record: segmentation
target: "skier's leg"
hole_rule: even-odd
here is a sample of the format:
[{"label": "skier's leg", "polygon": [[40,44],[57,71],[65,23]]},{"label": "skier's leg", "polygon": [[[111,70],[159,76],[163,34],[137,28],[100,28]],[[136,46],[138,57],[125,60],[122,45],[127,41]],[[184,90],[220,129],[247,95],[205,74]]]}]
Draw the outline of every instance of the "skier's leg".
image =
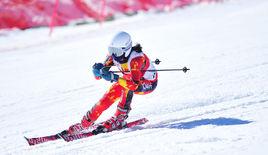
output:
[{"label": "skier's leg", "polygon": [[122,116],[127,117],[127,114],[130,112],[131,108],[131,104],[133,96],[133,91],[127,90],[125,89],[124,93],[122,93],[120,102],[118,104],[117,109],[114,115],[116,117],[120,117]]},{"label": "skier's leg", "polygon": [[105,129],[104,131],[110,131],[117,128],[121,128],[126,124],[125,120],[126,120],[131,109],[131,106],[130,106],[132,99],[133,95],[133,91],[126,89],[123,90],[125,91],[122,91],[121,99],[117,107],[117,109],[113,117],[112,117],[103,124],[103,125]]},{"label": "skier's leg", "polygon": [[98,118],[102,113],[104,111],[110,107],[113,103],[121,97],[122,92],[124,89],[118,83],[114,83],[110,88],[98,102],[93,106],[91,110],[89,110],[83,118],[82,123],[83,127],[88,127],[88,125],[86,123],[84,124],[83,120],[88,120],[86,121],[92,122],[96,121]]},{"label": "skier's leg", "polygon": [[122,96],[121,94],[121,99],[117,107],[117,109],[113,117],[112,117],[103,124],[103,131],[105,132],[113,130],[118,128],[122,128],[126,123],[125,121],[128,116],[129,111],[130,113],[131,107],[131,103],[133,96],[134,92],[136,94],[147,94],[151,92],[155,89],[157,85],[157,81],[152,82],[148,81],[149,82],[144,82],[140,85],[139,85],[137,90],[136,91],[132,91],[130,90],[125,87],[123,87]]},{"label": "skier's leg", "polygon": [[82,131],[82,130],[87,128],[93,124],[101,114],[104,111],[111,106],[114,102],[120,98],[122,93],[123,87],[121,87],[118,83],[114,83],[110,88],[98,102],[88,111],[81,121],[81,123],[73,124],[75,125],[70,126],[69,131],[70,134],[74,133]]}]

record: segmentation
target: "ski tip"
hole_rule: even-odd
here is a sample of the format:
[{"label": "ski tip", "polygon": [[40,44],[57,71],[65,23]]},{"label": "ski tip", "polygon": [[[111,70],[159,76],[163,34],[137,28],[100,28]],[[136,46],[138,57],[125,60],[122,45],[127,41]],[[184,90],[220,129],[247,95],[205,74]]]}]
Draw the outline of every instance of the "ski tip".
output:
[{"label": "ski tip", "polygon": [[29,139],[28,138],[24,136],[24,137],[28,142]]},{"label": "ski tip", "polygon": [[143,118],[139,120],[143,123],[145,123],[149,121],[147,118]]},{"label": "ski tip", "polygon": [[139,119],[138,120],[127,123],[126,127],[127,125],[127,129],[128,128],[134,127],[135,126],[144,124],[149,121],[147,120],[149,119],[143,118]]},{"label": "ski tip", "polygon": [[34,144],[30,143],[29,138],[28,138],[24,136],[24,137],[30,146]]},{"label": "ski tip", "polygon": [[144,120],[144,122],[148,122],[149,120],[147,118],[143,118]]}]

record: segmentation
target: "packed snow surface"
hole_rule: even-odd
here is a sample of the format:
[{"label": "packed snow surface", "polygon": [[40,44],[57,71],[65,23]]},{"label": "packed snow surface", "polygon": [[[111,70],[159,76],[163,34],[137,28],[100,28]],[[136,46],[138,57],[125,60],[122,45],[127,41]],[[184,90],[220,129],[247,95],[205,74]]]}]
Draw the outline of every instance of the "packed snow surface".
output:
[{"label": "packed snow surface", "polygon": [[[52,36],[48,36],[49,28],[42,28],[23,31],[1,32],[0,39],[0,134],[0,154],[107,154],[112,155],[149,154],[188,155],[192,154],[225,155],[229,154],[244,155],[268,155],[268,13],[268,0],[230,0],[223,3],[204,4],[171,12],[161,13],[139,14],[135,16],[101,24],[79,26],[75,27],[71,26],[56,28]],[[23,136],[32,137],[48,135],[59,132],[73,124],[80,121],[82,117],[102,96],[112,83],[102,80],[96,81],[92,75],[91,66],[96,62],[103,62],[107,53],[107,47],[113,35],[122,30],[129,32],[133,37],[133,41],[142,44],[144,50],[152,60],[159,58],[162,62],[157,69],[190,67],[189,73],[177,72],[159,72],[159,81],[157,89],[153,93],[143,96],[133,96],[132,107],[128,120],[133,120],[144,117],[150,119],[148,123],[137,128],[121,130],[67,143],[62,140],[55,141],[29,147]],[[116,102],[109,110],[105,111],[98,121],[106,120],[115,112]]]}]

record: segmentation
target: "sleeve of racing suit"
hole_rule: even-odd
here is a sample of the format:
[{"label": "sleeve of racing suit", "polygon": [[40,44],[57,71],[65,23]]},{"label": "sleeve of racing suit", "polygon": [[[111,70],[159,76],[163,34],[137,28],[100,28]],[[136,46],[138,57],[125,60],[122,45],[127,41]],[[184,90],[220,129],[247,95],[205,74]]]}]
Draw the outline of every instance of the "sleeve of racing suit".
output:
[{"label": "sleeve of racing suit", "polygon": [[105,67],[110,67],[110,68],[114,65],[112,56],[108,55],[107,55],[106,59],[103,64]]}]

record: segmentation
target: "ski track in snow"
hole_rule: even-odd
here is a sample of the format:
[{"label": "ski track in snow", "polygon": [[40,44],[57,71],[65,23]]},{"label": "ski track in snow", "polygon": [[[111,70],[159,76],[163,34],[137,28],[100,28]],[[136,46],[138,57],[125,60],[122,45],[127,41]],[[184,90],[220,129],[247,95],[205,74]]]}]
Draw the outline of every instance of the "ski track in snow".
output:
[{"label": "ski track in snow", "polygon": [[[69,26],[56,28],[52,37],[48,37],[49,28],[44,28],[10,32],[0,36],[0,120],[1,124],[0,149],[1,154],[131,154],[197,154],[220,155],[233,154],[250,155],[254,154],[263,155],[268,154],[268,120],[267,116],[268,108],[268,3],[264,0],[230,0],[223,3],[204,4],[167,13],[140,14],[136,16],[98,25]],[[112,36],[119,30],[128,31],[133,37],[134,42],[140,42],[151,59],[159,58],[163,62],[156,68],[188,67],[192,70],[185,74],[181,72],[167,72],[159,73],[159,81],[157,89],[151,94],[144,96],[134,96],[129,120],[145,117],[150,120],[147,124],[137,127],[100,135],[67,143],[62,140],[55,141],[29,147],[23,136],[31,137],[49,135],[60,131],[79,121],[82,117],[98,100],[110,86],[109,82],[95,80],[91,72],[91,66],[96,62],[101,62],[105,59],[106,49]],[[105,120],[111,116],[116,107],[115,103],[110,109],[104,112],[99,121]]]}]

